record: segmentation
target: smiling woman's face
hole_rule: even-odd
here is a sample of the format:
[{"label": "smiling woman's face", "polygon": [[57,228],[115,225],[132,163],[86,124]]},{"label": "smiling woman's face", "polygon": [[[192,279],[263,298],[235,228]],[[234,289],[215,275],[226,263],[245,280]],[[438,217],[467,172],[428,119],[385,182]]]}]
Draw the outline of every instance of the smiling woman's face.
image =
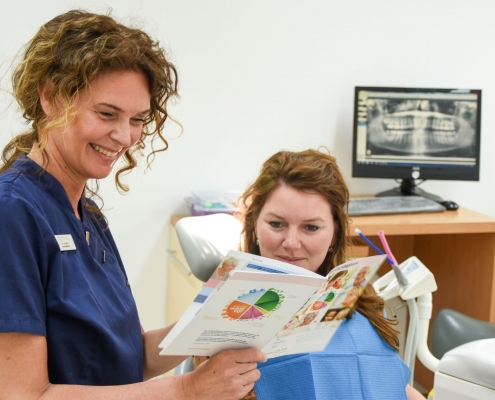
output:
[{"label": "smiling woman's face", "polygon": [[283,184],[273,191],[262,208],[255,227],[255,232],[259,241],[260,255],[266,257],[290,263],[312,271],[316,272],[324,260],[333,241],[334,233],[334,222],[331,212],[330,204],[320,195],[316,193],[303,192]]},{"label": "smiling woman's face", "polygon": [[[89,178],[101,179],[109,175],[115,163],[129,147],[133,146],[140,138],[143,127],[143,121],[150,111],[150,95],[147,78],[141,73],[130,71],[109,72],[94,79],[89,89],[82,90],[74,105],[76,113],[71,123],[64,127],[53,129],[49,132],[48,141],[46,148],[49,155],[55,161],[48,164],[47,170],[54,175],[63,185],[66,179],[83,186]],[[46,114],[50,115],[54,111],[43,95],[41,101]],[[52,171],[56,166],[60,167]]]}]

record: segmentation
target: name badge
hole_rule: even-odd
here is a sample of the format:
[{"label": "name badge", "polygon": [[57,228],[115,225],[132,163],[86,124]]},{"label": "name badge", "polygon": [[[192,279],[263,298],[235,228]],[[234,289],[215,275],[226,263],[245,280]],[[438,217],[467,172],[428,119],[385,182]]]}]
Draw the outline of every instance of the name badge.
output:
[{"label": "name badge", "polygon": [[76,247],[72,237],[69,233],[64,235],[55,235],[55,239],[56,239],[60,247],[60,250],[63,251],[76,250]]}]

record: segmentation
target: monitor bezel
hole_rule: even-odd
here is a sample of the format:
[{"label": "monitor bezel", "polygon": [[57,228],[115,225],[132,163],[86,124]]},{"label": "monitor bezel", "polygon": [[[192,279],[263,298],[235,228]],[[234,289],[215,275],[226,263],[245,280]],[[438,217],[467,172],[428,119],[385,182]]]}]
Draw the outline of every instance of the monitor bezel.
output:
[{"label": "monitor bezel", "polygon": [[420,166],[420,174],[419,179],[446,180],[479,181],[480,177],[480,153],[481,131],[481,103],[482,89],[468,89],[428,88],[396,87],[372,86],[355,86],[354,95],[353,124],[353,148],[352,177],[356,178],[399,179],[412,179],[413,175],[413,171],[417,170],[419,166],[398,166],[361,164],[357,162],[357,156],[356,152],[357,148],[358,98],[358,92],[361,90],[391,92],[416,93],[447,93],[451,92],[472,93],[477,94],[477,125],[475,134],[476,136],[476,166],[471,168],[467,168]]}]

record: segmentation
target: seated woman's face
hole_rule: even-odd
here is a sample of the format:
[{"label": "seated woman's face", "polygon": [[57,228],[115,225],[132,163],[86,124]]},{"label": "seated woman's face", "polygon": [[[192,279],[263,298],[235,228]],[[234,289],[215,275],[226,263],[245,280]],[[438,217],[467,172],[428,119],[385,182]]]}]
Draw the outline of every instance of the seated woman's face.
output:
[{"label": "seated woman's face", "polygon": [[286,185],[282,185],[271,193],[261,210],[255,229],[256,235],[259,241],[260,252],[262,256],[290,263],[312,271],[316,272],[324,260],[333,241],[334,231],[334,222],[331,212],[330,204],[319,194],[303,192]]}]

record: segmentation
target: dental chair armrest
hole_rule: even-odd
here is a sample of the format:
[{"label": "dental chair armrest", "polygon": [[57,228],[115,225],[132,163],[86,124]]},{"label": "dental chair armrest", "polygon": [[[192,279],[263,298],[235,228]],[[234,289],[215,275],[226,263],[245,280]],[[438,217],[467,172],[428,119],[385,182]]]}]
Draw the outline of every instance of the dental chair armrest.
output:
[{"label": "dental chair armrest", "polygon": [[439,359],[433,356],[428,347],[428,335],[429,325],[432,314],[432,295],[430,292],[419,297],[417,301],[419,318],[418,331],[418,345],[417,356],[423,365],[430,370],[434,372],[438,370]]}]

